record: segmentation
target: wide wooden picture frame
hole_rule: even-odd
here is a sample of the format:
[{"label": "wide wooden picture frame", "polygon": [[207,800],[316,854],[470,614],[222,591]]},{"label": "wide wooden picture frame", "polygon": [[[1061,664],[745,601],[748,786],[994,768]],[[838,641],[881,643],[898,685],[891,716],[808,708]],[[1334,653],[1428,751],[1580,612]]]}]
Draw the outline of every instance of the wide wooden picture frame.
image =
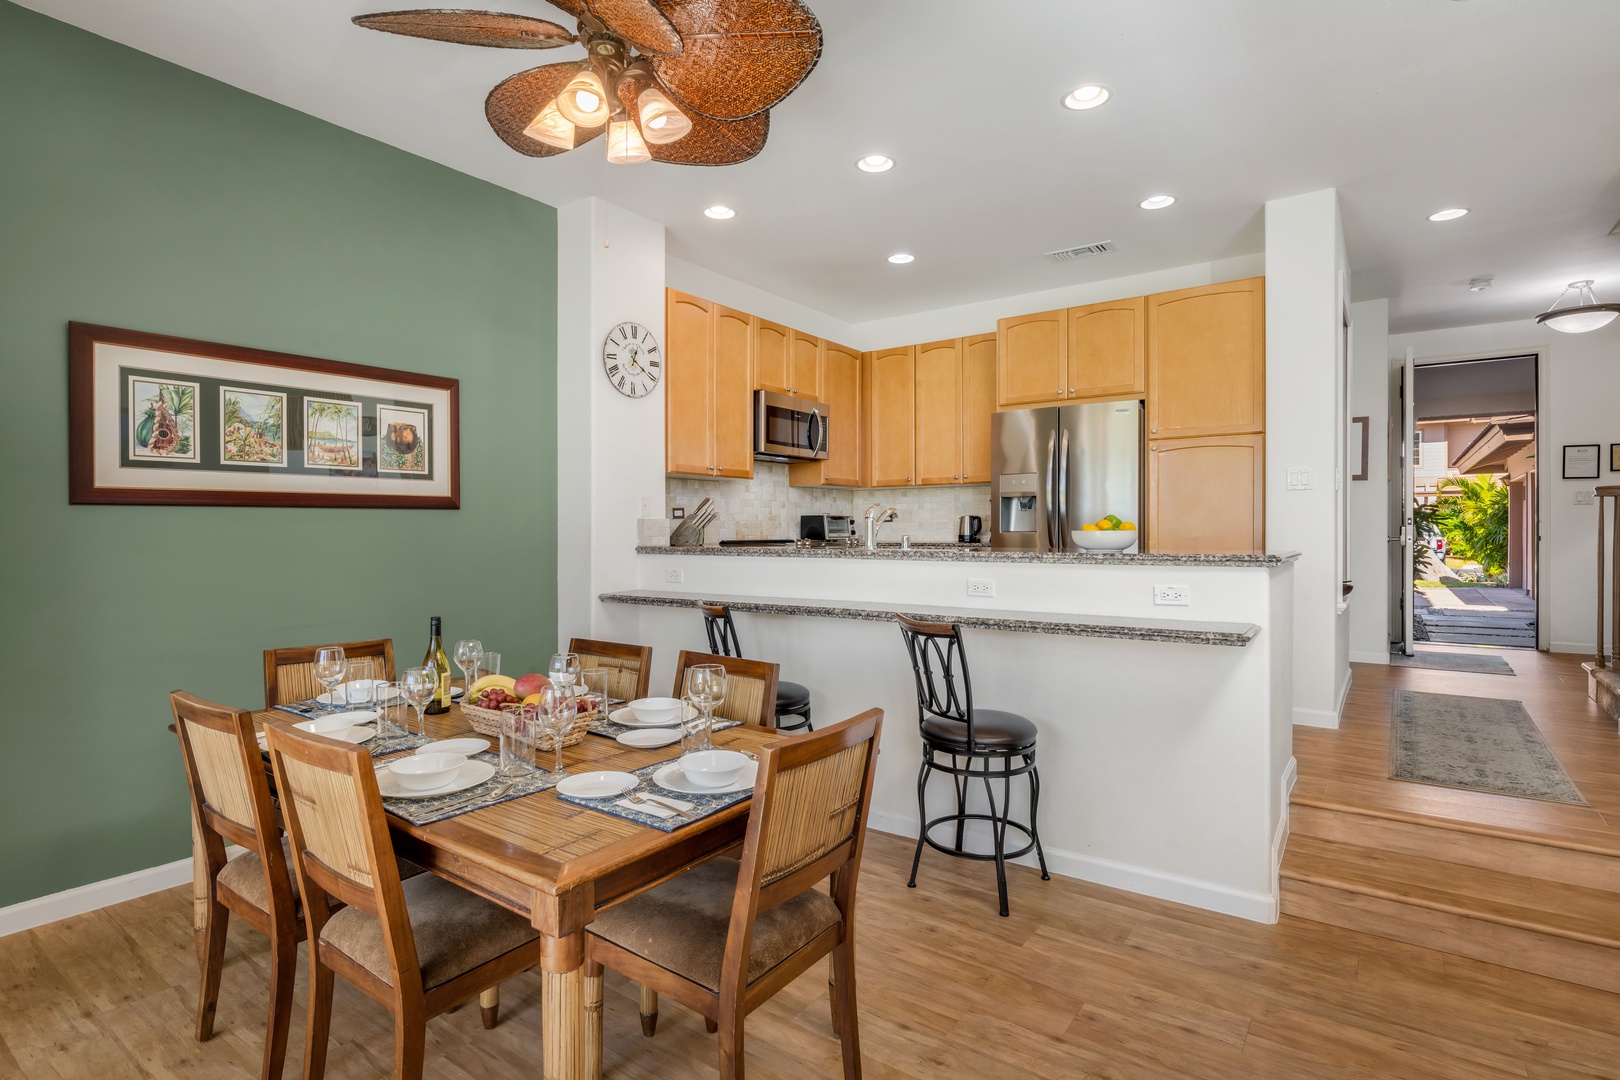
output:
[{"label": "wide wooden picture frame", "polygon": [[69,324],[69,498],[74,504],[118,504],[459,509],[459,383],[456,379],[75,322]]}]

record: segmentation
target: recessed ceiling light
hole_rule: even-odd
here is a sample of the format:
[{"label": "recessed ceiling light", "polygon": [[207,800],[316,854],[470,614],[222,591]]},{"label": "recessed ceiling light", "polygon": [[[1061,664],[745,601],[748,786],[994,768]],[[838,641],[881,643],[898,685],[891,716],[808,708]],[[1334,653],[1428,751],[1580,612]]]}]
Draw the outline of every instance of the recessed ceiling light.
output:
[{"label": "recessed ceiling light", "polygon": [[735,217],[735,211],[729,207],[722,205],[715,205],[705,209],[704,214],[711,219],[724,220]]},{"label": "recessed ceiling light", "polygon": [[1428,220],[1432,222],[1441,222],[1453,220],[1462,217],[1469,213],[1468,208],[1448,208],[1436,212],[1428,216]]},{"label": "recessed ceiling light", "polygon": [[1094,84],[1089,84],[1078,87],[1063,98],[1061,103],[1068,109],[1079,111],[1093,109],[1107,102],[1111,96],[1111,92],[1107,87]]},{"label": "recessed ceiling light", "polygon": [[901,252],[890,255],[887,260],[893,264],[906,264],[914,261],[914,255],[907,253]]},{"label": "recessed ceiling light", "polygon": [[1138,205],[1144,209],[1153,210],[1165,208],[1171,205],[1176,201],[1175,197],[1167,194],[1159,194],[1145,199]]},{"label": "recessed ceiling light", "polygon": [[857,160],[856,165],[860,170],[871,173],[881,173],[892,169],[895,163],[891,158],[880,154],[871,154]]}]

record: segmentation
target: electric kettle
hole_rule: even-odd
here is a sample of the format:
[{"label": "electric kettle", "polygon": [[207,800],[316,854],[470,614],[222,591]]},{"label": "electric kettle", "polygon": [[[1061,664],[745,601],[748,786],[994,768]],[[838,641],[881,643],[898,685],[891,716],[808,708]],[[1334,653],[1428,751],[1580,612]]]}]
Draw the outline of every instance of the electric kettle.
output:
[{"label": "electric kettle", "polygon": [[980,542],[983,526],[983,518],[977,515],[964,515],[959,518],[958,527],[958,541],[963,544]]}]

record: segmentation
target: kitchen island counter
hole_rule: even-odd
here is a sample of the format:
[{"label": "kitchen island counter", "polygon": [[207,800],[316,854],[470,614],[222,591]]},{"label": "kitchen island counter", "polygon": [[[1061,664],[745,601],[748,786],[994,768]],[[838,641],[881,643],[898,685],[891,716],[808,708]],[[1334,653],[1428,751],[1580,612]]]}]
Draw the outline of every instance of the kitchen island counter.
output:
[{"label": "kitchen island counter", "polygon": [[637,547],[638,555],[661,555],[796,558],[1015,564],[1022,563],[1104,566],[1273,567],[1297,560],[1299,552],[1255,554],[1229,553],[1191,554],[1129,554],[1113,552],[1068,552],[1048,553],[992,549],[982,544],[928,543],[902,549],[898,544],[881,544],[874,552],[857,545],[848,546],[746,545],[674,547],[666,545]]}]

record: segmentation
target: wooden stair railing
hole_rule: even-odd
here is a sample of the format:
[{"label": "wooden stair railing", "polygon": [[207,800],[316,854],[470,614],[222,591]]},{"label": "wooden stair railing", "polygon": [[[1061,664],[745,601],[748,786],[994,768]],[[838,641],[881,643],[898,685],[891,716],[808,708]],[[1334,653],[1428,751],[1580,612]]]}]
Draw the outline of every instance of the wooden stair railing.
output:
[{"label": "wooden stair railing", "polygon": [[[1595,487],[1597,510],[1597,627],[1595,665],[1599,668],[1620,667],[1620,485]],[[1614,549],[1610,560],[1613,565],[1610,573],[1609,620],[1612,627],[1609,637],[1609,653],[1605,655],[1605,536],[1604,511],[1607,499],[1613,499]]]}]

